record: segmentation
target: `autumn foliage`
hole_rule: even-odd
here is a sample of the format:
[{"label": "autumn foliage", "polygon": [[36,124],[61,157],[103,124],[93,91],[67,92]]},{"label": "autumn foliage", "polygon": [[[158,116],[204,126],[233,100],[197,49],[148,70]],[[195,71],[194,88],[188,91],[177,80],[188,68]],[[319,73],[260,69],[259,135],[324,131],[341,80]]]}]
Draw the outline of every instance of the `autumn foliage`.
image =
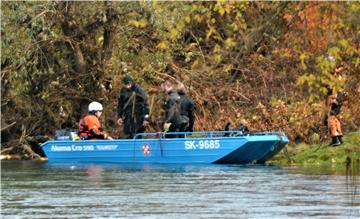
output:
[{"label": "autumn foliage", "polygon": [[37,136],[53,137],[55,130],[66,128],[76,129],[78,121],[86,112],[86,105],[93,100],[103,103],[105,110],[102,118],[106,127],[113,136],[121,136],[121,129],[115,124],[117,98],[121,85],[121,78],[126,74],[130,74],[150,93],[151,115],[151,126],[149,131],[159,131],[158,120],[162,114],[163,95],[158,86],[164,79],[183,82],[197,105],[195,130],[221,130],[227,122],[231,122],[234,129],[242,121],[247,123],[252,131],[284,131],[293,142],[317,142],[327,140],[327,132],[322,120],[324,112],[323,104],[327,86],[350,93],[350,105],[343,108],[342,120],[345,131],[358,129],[360,122],[360,73],[359,22],[360,6],[359,2],[247,2],[227,1],[205,2],[3,2],[1,6],[2,20],[1,97],[2,151],[8,153],[20,153],[33,155],[29,147]]}]

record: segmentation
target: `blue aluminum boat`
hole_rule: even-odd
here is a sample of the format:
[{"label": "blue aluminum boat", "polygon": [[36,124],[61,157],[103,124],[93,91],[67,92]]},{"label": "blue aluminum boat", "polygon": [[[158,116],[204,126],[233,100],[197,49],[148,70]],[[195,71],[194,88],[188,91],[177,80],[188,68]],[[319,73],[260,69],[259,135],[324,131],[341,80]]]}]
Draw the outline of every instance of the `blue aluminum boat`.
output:
[{"label": "blue aluminum boat", "polygon": [[[132,139],[100,140],[52,140],[46,142],[41,146],[48,159],[48,162],[75,163],[145,163],[168,164],[208,164],[212,163],[225,164],[245,164],[264,163],[280,151],[289,141],[283,132],[257,132],[244,134],[240,132],[228,131],[207,131],[209,132],[175,133],[146,133],[138,134]],[[168,137],[175,134],[176,138],[170,138]]]}]

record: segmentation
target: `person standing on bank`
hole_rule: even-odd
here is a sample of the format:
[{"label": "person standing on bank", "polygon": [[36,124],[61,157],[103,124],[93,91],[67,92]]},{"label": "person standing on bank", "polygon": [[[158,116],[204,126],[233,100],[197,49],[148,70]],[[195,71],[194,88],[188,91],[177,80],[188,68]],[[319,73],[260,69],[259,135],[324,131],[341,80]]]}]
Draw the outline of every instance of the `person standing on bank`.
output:
[{"label": "person standing on bank", "polygon": [[193,132],[194,123],[195,119],[195,104],[191,97],[186,94],[186,89],[183,83],[178,83],[178,87],[177,88],[178,94],[180,97],[180,106],[181,110],[180,113],[183,121],[183,125],[180,127],[180,131],[183,132]]},{"label": "person standing on bank", "polygon": [[80,120],[79,125],[79,135],[81,140],[96,140],[105,139],[112,140],[113,138],[107,134],[104,130],[103,126],[101,124],[99,119],[101,115],[103,110],[103,105],[98,102],[94,102],[89,103],[88,109],[88,113],[84,118]]},{"label": "person standing on bank", "polygon": [[[179,132],[182,125],[181,117],[180,113],[181,109],[180,102],[180,97],[176,90],[174,89],[173,84],[169,81],[165,81],[165,82],[161,84],[162,91],[166,93],[166,98],[164,106],[165,115],[164,116],[164,123],[163,128],[164,132]],[[167,137],[178,137],[175,135],[167,135]]]},{"label": "person standing on bank", "polygon": [[123,127],[124,138],[132,138],[138,133],[143,133],[149,124],[149,98],[147,92],[140,85],[136,84],[132,77],[126,75],[123,79],[124,87],[120,90],[120,94],[118,98],[117,115],[118,116],[117,123]]},{"label": "person standing on bank", "polygon": [[347,105],[348,101],[348,96],[346,92],[340,92],[338,93],[337,93],[336,97],[332,96],[330,104],[329,116],[328,121],[328,125],[330,130],[330,134],[332,138],[332,141],[329,146],[335,147],[343,143],[343,138],[342,140],[343,135],[340,122],[338,118],[341,110],[341,108],[344,104]]}]

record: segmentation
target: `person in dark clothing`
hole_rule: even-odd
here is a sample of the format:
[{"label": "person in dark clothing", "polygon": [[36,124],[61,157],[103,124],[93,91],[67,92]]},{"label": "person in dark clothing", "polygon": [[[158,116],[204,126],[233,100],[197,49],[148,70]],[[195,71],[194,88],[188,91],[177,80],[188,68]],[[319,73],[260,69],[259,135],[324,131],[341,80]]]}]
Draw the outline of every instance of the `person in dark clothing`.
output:
[{"label": "person in dark clothing", "polygon": [[179,82],[177,89],[178,93],[180,97],[180,107],[181,109],[180,114],[182,118],[183,122],[183,124],[181,128],[180,129],[181,132],[193,132],[194,123],[195,119],[195,104],[193,100],[186,94],[186,90],[184,84],[180,83]]},{"label": "person in dark clothing", "polygon": [[[180,101],[180,97],[170,81],[166,81],[160,85],[163,91],[167,94],[166,100],[164,106],[165,114],[164,119],[164,123],[163,128],[164,132],[179,132],[181,128],[183,125],[183,121],[182,121],[180,112],[181,110]],[[165,136],[170,138],[177,137],[179,136],[175,135],[170,134]]]},{"label": "person in dark clothing", "polygon": [[134,80],[128,75],[123,78],[123,82],[125,86],[120,90],[120,95],[118,99],[117,113],[118,117],[117,123],[121,126],[123,126],[123,132],[126,138],[133,138],[135,134],[144,132],[146,128],[149,124],[149,98],[147,92],[140,85],[136,84]]},{"label": "person in dark clothing", "polygon": [[342,135],[343,137],[343,135],[340,122],[338,118],[341,110],[341,107],[345,104],[347,104],[348,98],[348,97],[347,93],[343,92],[339,92],[336,96],[331,99],[330,106],[329,114],[328,123],[329,128],[331,137],[332,137],[332,141],[329,146],[335,147],[343,143]]}]

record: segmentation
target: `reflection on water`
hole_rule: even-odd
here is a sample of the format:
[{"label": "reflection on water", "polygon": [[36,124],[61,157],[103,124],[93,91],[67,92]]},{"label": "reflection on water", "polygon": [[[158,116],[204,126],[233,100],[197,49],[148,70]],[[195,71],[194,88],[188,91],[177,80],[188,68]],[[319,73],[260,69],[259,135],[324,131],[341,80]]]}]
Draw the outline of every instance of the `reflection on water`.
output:
[{"label": "reflection on water", "polygon": [[51,165],[47,163],[35,162],[21,162],[7,161],[2,163],[1,181],[2,191],[1,199],[2,205],[1,214],[2,218],[135,218],[311,218],[315,217],[326,218],[360,218],[359,183],[359,175],[346,176],[346,170],[314,167],[297,168],[293,167],[222,165],[94,165],[81,165],[75,164]]}]

